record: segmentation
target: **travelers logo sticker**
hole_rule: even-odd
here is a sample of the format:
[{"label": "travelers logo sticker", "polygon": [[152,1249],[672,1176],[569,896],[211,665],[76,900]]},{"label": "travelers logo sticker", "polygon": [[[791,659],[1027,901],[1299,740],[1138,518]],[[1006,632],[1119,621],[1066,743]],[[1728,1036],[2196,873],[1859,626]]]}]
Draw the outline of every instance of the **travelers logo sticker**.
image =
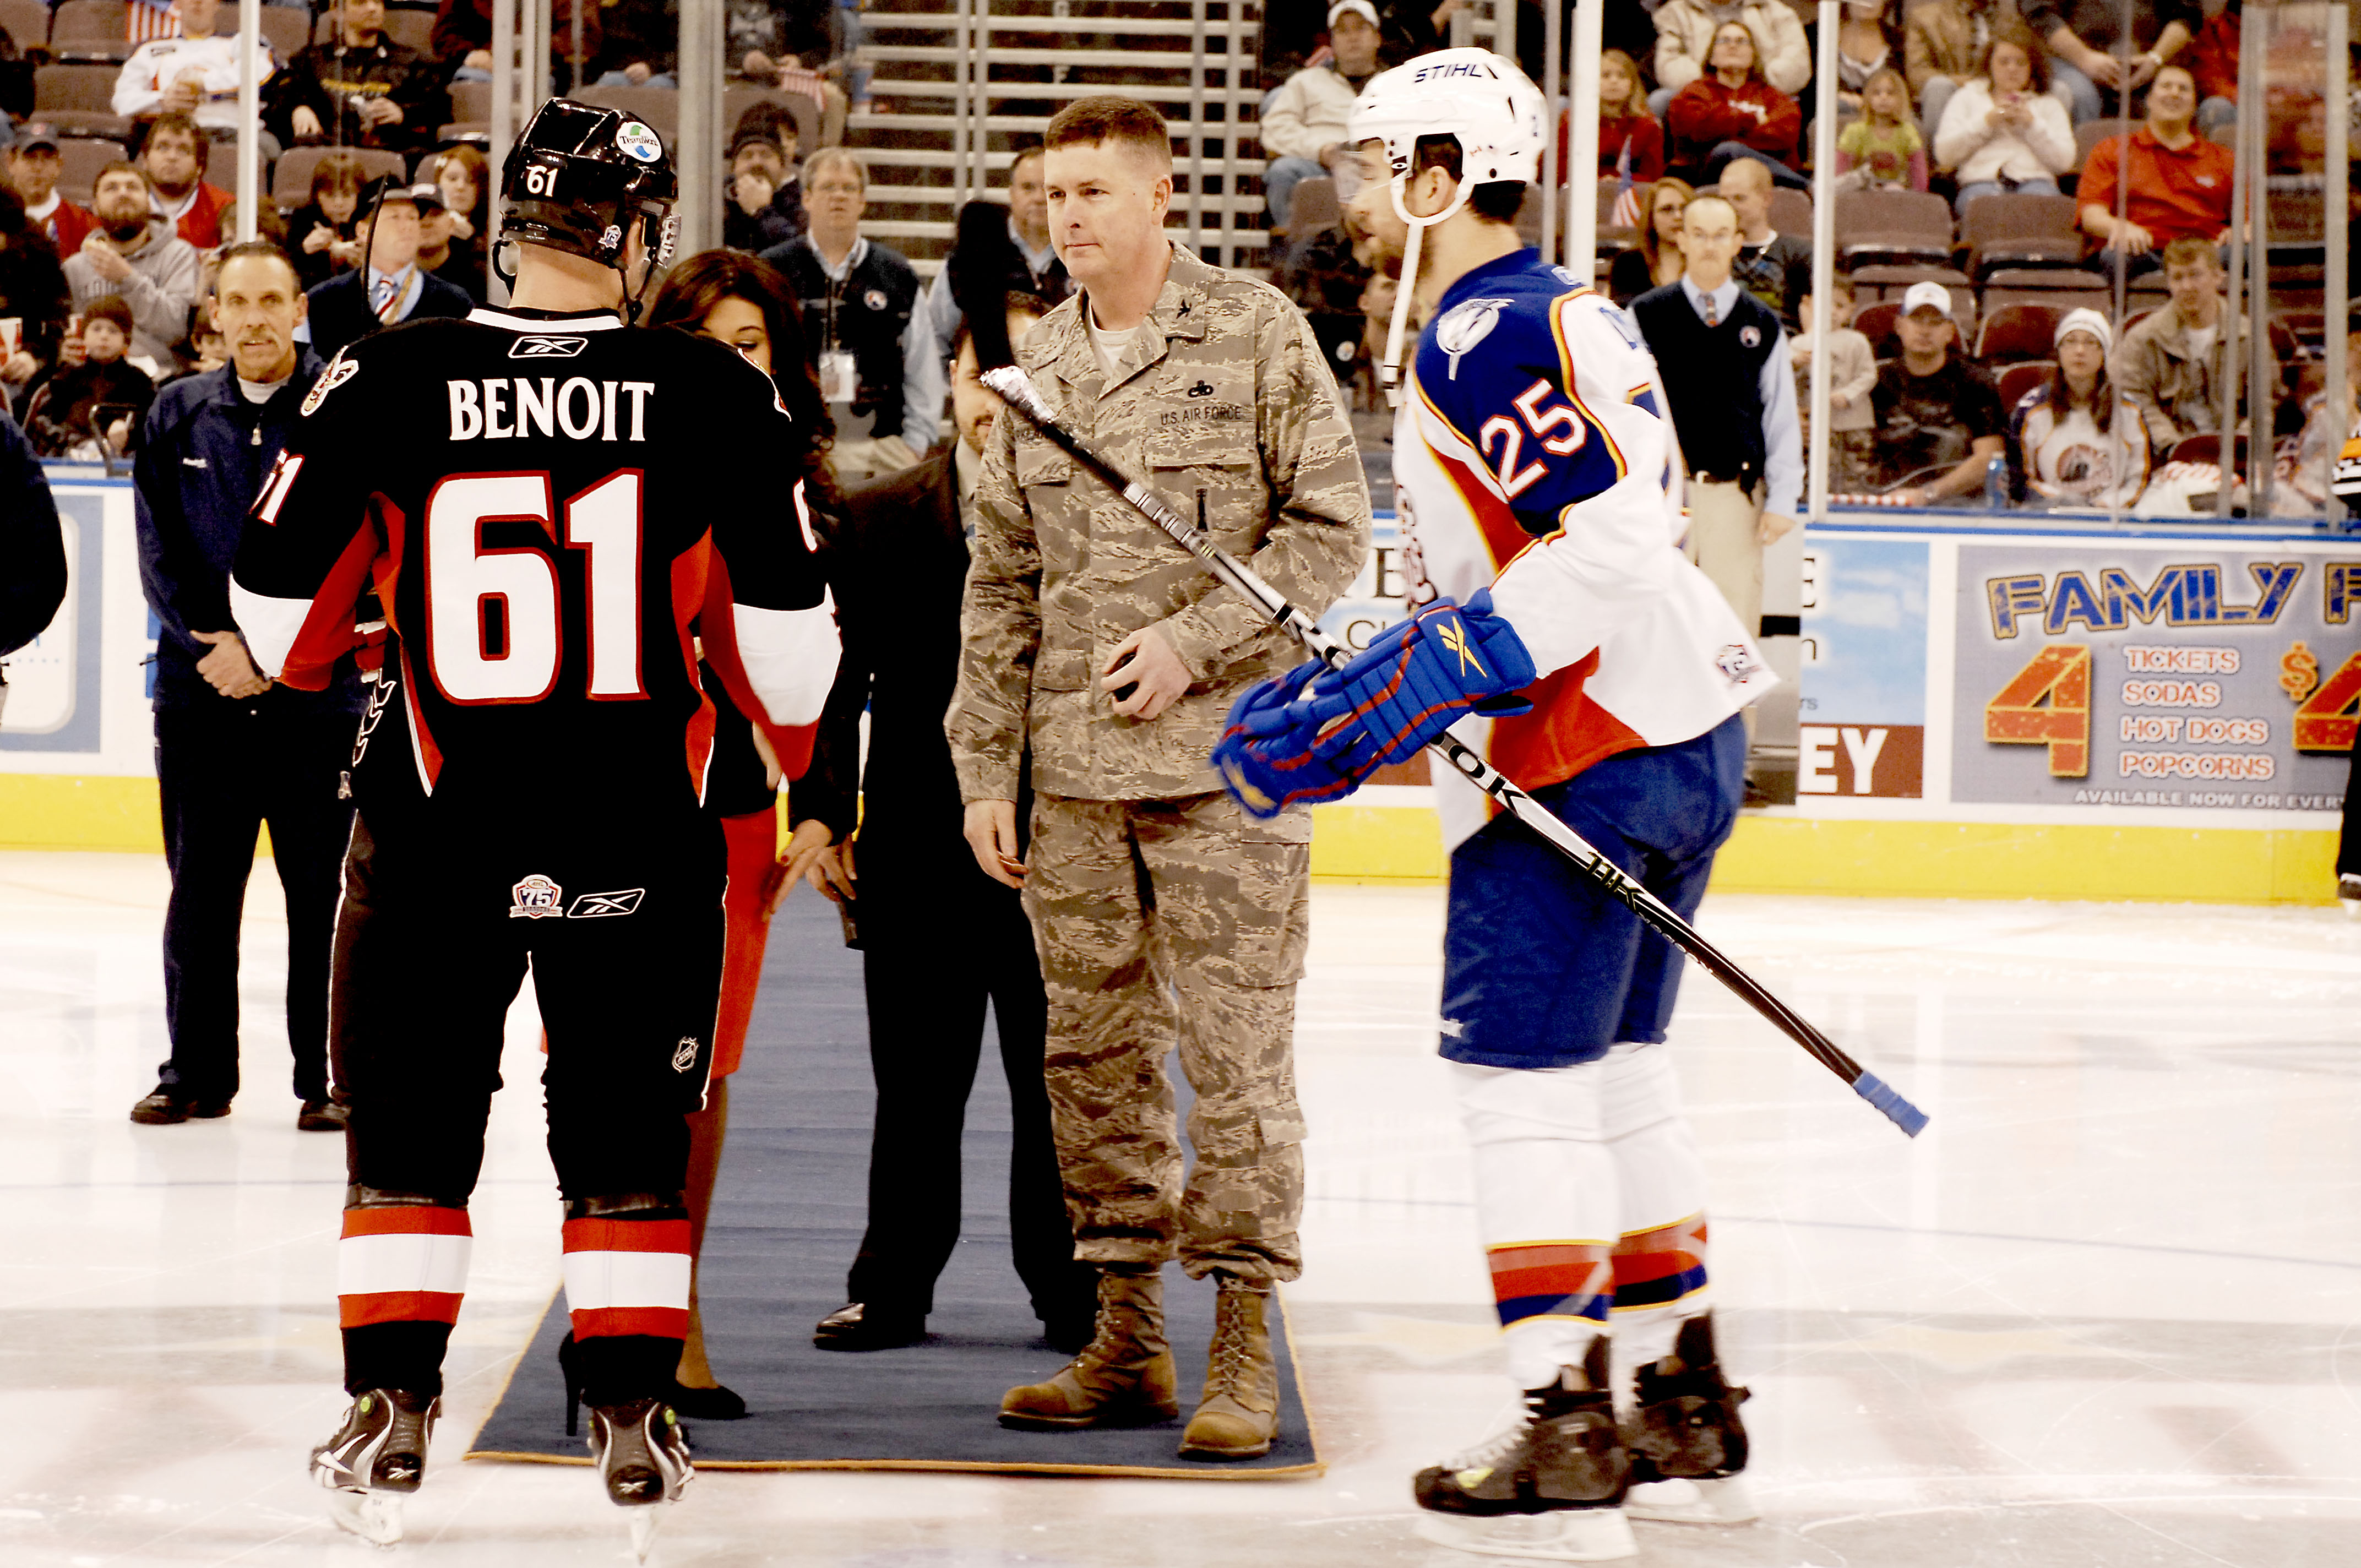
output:
[{"label": "travelers logo sticker", "polygon": [[562,888],[545,876],[536,873],[524,878],[513,886],[511,917],[534,919],[563,916]]},{"label": "travelers logo sticker", "polygon": [[329,393],[350,380],[357,374],[357,363],[347,359],[340,353],[305,398],[300,409],[300,414],[307,418],[322,404]]},{"label": "travelers logo sticker", "polygon": [[657,134],[646,125],[637,120],[628,120],[616,131],[615,146],[629,157],[644,163],[659,162],[663,155],[663,145]]},{"label": "travelers logo sticker", "polygon": [[676,1072],[686,1073],[694,1067],[698,1054],[698,1042],[693,1037],[684,1036],[679,1041],[672,1057],[672,1066]]},{"label": "travelers logo sticker", "polygon": [[577,898],[567,912],[568,917],[577,919],[621,916],[634,913],[644,894],[643,887],[609,892],[586,894]]}]

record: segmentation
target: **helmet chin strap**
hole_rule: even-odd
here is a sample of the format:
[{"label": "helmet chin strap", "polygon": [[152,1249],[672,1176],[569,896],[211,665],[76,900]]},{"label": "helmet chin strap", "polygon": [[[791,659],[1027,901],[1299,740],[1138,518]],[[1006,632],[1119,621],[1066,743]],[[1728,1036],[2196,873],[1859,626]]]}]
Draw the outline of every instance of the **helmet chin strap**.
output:
[{"label": "helmet chin strap", "polygon": [[1432,216],[1419,217],[1409,212],[1404,199],[1411,174],[1407,172],[1395,175],[1389,188],[1394,213],[1409,226],[1396,301],[1379,367],[1379,382],[1390,408],[1400,408],[1407,389],[1402,367],[1404,340],[1421,261],[1423,232],[1452,218],[1467,204],[1474,186],[1462,181],[1445,209]]}]

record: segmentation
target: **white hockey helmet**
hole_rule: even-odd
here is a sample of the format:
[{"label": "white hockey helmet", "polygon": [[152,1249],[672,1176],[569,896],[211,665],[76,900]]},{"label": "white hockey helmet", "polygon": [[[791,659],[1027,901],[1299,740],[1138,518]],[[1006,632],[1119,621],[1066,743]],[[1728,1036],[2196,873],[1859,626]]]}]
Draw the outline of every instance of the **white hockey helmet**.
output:
[{"label": "white hockey helmet", "polygon": [[1398,179],[1411,171],[1418,140],[1424,137],[1454,136],[1462,150],[1462,189],[1497,181],[1538,182],[1548,117],[1543,93],[1514,62],[1488,50],[1470,47],[1448,49],[1425,54],[1372,78],[1358,95],[1348,118],[1347,141],[1356,146],[1372,139],[1382,141],[1391,173]]}]

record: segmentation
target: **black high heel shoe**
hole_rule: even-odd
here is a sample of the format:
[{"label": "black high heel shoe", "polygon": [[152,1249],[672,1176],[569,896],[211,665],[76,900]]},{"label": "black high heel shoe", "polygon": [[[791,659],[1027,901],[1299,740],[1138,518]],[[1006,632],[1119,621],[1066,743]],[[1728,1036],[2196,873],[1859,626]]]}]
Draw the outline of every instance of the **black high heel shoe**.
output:
[{"label": "black high heel shoe", "polygon": [[581,1376],[577,1362],[577,1344],[570,1330],[557,1344],[557,1358],[566,1389],[566,1434],[570,1437],[578,1436],[578,1418],[582,1389]]},{"label": "black high heel shoe", "polygon": [[[744,1419],[748,1409],[742,1398],[726,1387],[699,1388],[684,1386],[675,1381],[663,1398],[681,1418],[722,1420]],[[566,1394],[566,1432],[568,1437],[577,1436],[582,1384],[578,1362],[578,1346],[570,1331],[557,1343],[557,1357]]]}]

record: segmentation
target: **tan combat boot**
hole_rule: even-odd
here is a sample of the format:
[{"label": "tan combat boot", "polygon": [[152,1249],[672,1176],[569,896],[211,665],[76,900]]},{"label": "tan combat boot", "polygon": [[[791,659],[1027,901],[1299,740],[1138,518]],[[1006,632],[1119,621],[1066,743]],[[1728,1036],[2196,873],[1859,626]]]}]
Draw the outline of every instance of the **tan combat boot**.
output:
[{"label": "tan combat boot", "polygon": [[1270,1347],[1266,1312],[1269,1298],[1268,1287],[1224,1274],[1218,1276],[1217,1316],[1202,1401],[1188,1424],[1179,1452],[1185,1458],[1229,1460],[1260,1457],[1270,1449],[1278,1419],[1279,1393],[1277,1369]]},{"label": "tan combat boot", "polygon": [[1105,1426],[1151,1425],[1177,1416],[1177,1374],[1164,1328],[1160,1269],[1120,1272],[1111,1268],[1101,1271],[1095,1336],[1076,1358],[1044,1383],[1015,1387],[1005,1396],[999,1418],[1003,1426],[1029,1430],[1060,1430]]}]

